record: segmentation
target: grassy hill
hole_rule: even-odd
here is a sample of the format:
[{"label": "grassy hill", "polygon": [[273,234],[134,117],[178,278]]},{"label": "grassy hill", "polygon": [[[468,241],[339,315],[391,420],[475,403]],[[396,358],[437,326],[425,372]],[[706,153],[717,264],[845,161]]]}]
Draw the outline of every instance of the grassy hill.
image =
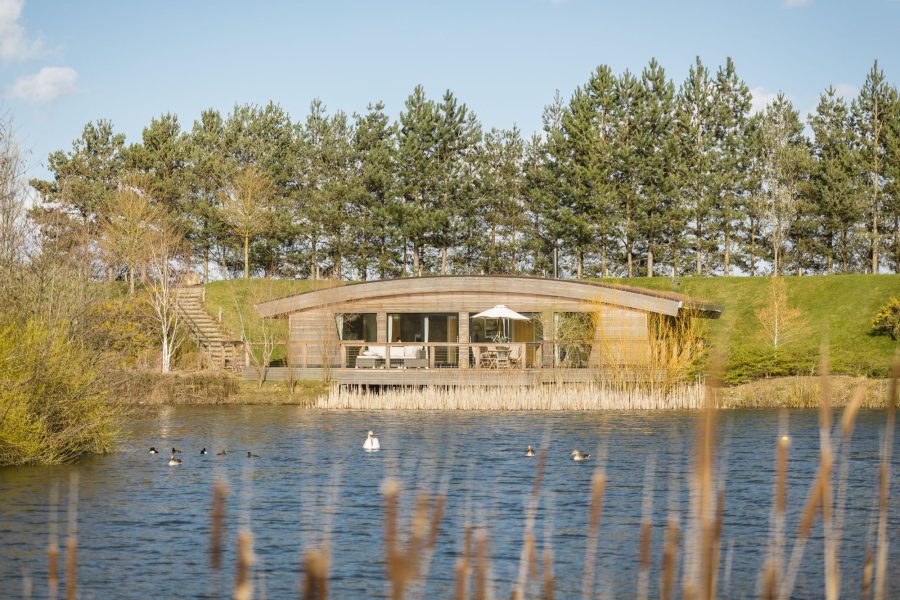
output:
[{"label": "grassy hill", "polygon": [[781,360],[774,363],[762,333],[757,311],[765,306],[770,279],[766,277],[724,277],[640,278],[607,280],[619,284],[675,292],[720,303],[724,308],[721,318],[708,323],[710,338],[714,343],[727,346],[729,359],[727,379],[733,383],[767,375],[781,375],[812,372],[817,366],[820,349],[824,343],[829,349],[832,370],[836,373],[856,375],[886,375],[892,357],[900,346],[888,337],[868,335],[872,320],[880,307],[887,303],[891,296],[900,296],[900,275],[832,275],[820,276],[784,277],[789,307],[800,310],[806,321],[806,332],[801,339],[783,350]]},{"label": "grassy hill", "polygon": [[[606,280],[611,283],[674,292],[722,304],[724,309],[721,319],[708,322],[709,338],[713,344],[726,347],[729,358],[727,382],[736,383],[765,376],[813,373],[817,367],[819,350],[825,343],[829,349],[832,369],[837,374],[880,376],[886,375],[891,358],[900,346],[888,337],[868,335],[873,315],[893,296],[900,296],[900,275],[834,275],[821,276],[785,277],[789,306],[800,310],[807,323],[801,338],[775,355],[766,344],[756,312],[766,304],[769,278],[727,277],[638,278]],[[246,314],[244,328],[252,333],[258,325],[251,307],[254,303],[334,284],[299,280],[235,280],[207,284],[206,307],[215,317],[221,307],[223,324],[238,338],[242,329],[239,310]],[[275,322],[275,333],[282,339],[286,338],[286,320]],[[281,350],[274,358],[284,357]]]}]

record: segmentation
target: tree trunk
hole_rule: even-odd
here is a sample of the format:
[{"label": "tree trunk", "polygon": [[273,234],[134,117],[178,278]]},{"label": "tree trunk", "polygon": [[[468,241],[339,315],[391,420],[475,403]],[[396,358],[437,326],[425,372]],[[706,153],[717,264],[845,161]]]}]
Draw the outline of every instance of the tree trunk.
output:
[{"label": "tree trunk", "polygon": [[652,247],[648,245],[647,262],[647,277],[654,277],[654,263],[653,252]]},{"label": "tree trunk", "polygon": [[871,266],[873,274],[877,274],[879,269],[878,228],[878,209],[879,177],[877,167],[876,169],[873,187],[873,211],[871,251]]},{"label": "tree trunk", "polygon": [[244,269],[244,279],[247,280],[249,279],[249,236],[245,235],[243,241],[243,247]]},{"label": "tree trunk", "polygon": [[723,268],[725,276],[730,276],[730,236],[728,232],[726,232],[724,240],[724,259]]},{"label": "tree trunk", "polygon": [[750,262],[750,276],[756,276],[756,259],[755,255],[756,251],[756,243],[755,226],[751,223],[751,239]]},{"label": "tree trunk", "polygon": [[128,275],[129,283],[129,295],[134,297],[135,291],[135,269],[133,261],[129,266],[129,271]]},{"label": "tree trunk", "polygon": [[601,267],[602,275],[605,279],[609,277],[608,271],[606,242],[604,238],[601,247]]},{"label": "tree trunk", "polygon": [[447,275],[447,247],[443,246],[441,250],[441,275]]},{"label": "tree trunk", "polygon": [[583,275],[584,255],[583,251],[579,250],[577,254],[577,259],[576,272],[577,270],[576,278],[581,279]]}]

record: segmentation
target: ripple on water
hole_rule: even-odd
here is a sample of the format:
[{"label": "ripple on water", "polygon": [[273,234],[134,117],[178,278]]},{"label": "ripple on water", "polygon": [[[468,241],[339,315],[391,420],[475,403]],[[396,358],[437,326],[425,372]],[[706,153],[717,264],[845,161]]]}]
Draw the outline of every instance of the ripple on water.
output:
[{"label": "ripple on water", "polygon": [[[589,413],[317,412],[288,407],[167,407],[135,421],[121,451],[66,467],[9,469],[0,472],[0,597],[18,596],[23,571],[33,574],[38,596],[44,589],[49,489],[55,480],[64,494],[69,473],[77,469],[81,479],[79,514],[79,581],[84,597],[221,597],[232,585],[237,531],[241,523],[251,524],[258,566],[270,598],[295,595],[301,550],[322,541],[328,522],[332,543],[331,587],[334,598],[383,596],[381,484],[386,475],[402,482],[401,510],[409,515],[416,490],[447,489],[446,513],[430,568],[428,598],[451,595],[464,524],[475,521],[488,527],[498,596],[508,595],[508,583],[517,577],[526,496],[530,493],[536,461],[520,456],[526,445],[550,444],[537,523],[537,540],[552,537],[560,598],[577,597],[581,581],[591,477],[602,463],[608,476],[597,559],[597,585],[620,596],[633,596],[646,465],[651,456],[656,464],[653,504],[652,556],[661,555],[666,515],[671,508],[686,509],[694,418],[690,413]],[[778,416],[775,412],[726,412],[721,427],[727,495],[723,546],[732,550],[734,596],[752,597],[767,540]],[[849,596],[856,593],[877,470],[877,453],[883,413],[862,412],[855,432],[848,475],[843,582]],[[790,414],[789,531],[793,531],[818,463],[818,414],[797,411]],[[229,482],[223,571],[214,574],[208,564],[211,488],[216,477]],[[807,548],[797,593],[817,597],[822,570],[821,531],[816,529]],[[148,447],[183,449],[181,467],[167,467],[168,455],[148,455]],[[365,454],[360,447],[369,428],[376,432],[384,449]],[[595,455],[592,461],[574,464],[569,454],[574,447]],[[894,500],[891,528],[898,531],[900,515]],[[890,561],[893,579],[900,580],[900,561]],[[894,478],[892,499],[900,497],[899,476]],[[651,597],[659,577],[651,574]],[[248,449],[261,458],[247,459]],[[228,456],[214,455],[226,447]]]}]

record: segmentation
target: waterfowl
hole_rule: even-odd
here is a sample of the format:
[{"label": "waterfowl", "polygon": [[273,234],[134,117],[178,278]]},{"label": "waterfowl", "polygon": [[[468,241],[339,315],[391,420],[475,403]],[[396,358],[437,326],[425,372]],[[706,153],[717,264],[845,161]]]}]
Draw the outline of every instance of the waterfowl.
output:
[{"label": "waterfowl", "polygon": [[159,454],[159,451],[154,447],[150,447],[149,452],[151,454]]},{"label": "waterfowl", "polygon": [[378,439],[374,435],[373,431],[370,430],[365,441],[363,446],[365,450],[370,452],[375,451],[380,449],[380,444]]},{"label": "waterfowl", "polygon": [[171,456],[168,462],[169,467],[170,466],[177,466],[182,464],[182,460],[177,458],[173,455],[174,456]]},{"label": "waterfowl", "polygon": [[174,447],[172,447],[172,454],[174,455],[179,453],[183,453],[179,450],[178,450]]},{"label": "waterfowl", "polygon": [[201,456],[202,455],[204,455],[208,454],[208,453],[205,447],[200,451]]},{"label": "waterfowl", "polygon": [[571,455],[572,455],[574,461],[579,462],[588,460],[592,456],[589,454],[582,454],[578,449],[572,451]]},{"label": "waterfowl", "polygon": [[223,449],[222,451],[217,453],[217,456],[223,456],[227,455],[227,449]]},{"label": "waterfowl", "polygon": [[531,457],[535,456],[535,452],[531,445],[528,445],[524,455],[527,457]]},{"label": "waterfowl", "polygon": [[253,454],[252,452],[248,451],[247,453],[247,457],[250,458],[259,458],[259,455]]}]

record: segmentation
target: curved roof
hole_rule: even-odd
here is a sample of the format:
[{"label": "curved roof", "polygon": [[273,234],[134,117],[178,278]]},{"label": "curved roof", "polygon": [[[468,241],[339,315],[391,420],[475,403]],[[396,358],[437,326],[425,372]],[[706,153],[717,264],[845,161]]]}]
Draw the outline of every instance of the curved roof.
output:
[{"label": "curved roof", "polygon": [[368,281],[310,291],[257,304],[255,308],[262,317],[271,317],[353,301],[427,294],[491,293],[546,298],[549,306],[556,299],[603,303],[677,316],[681,310],[697,311],[704,317],[718,318],[723,308],[715,303],[694,299],[678,294],[583,280],[563,280],[516,276],[468,276],[434,276]]}]

